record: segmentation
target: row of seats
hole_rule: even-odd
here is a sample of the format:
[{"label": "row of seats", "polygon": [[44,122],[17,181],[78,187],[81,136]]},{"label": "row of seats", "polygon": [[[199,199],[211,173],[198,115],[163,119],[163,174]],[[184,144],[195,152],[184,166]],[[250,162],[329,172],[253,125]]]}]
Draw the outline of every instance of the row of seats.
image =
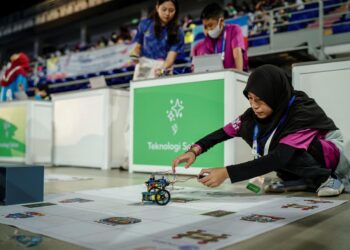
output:
[{"label": "row of seats", "polygon": [[[315,20],[311,20],[319,17],[318,3],[312,3],[310,4],[306,4],[304,9],[296,11],[290,12],[290,16],[288,18],[288,22],[293,24],[289,24],[283,27],[278,28],[277,33],[294,31],[306,28],[310,24],[315,22]],[[249,37],[249,47],[256,47],[270,44],[268,31],[263,31],[262,33],[250,36]],[[339,17],[339,20],[335,21],[332,27],[333,34],[341,33],[345,32],[349,32],[350,30],[349,18],[346,18],[346,15],[344,15]],[[338,0],[329,0],[324,2],[324,13],[325,15],[329,14],[333,11],[340,6],[332,6],[340,3],[344,1]],[[297,22],[299,21],[304,21],[299,23],[291,23],[293,22]]]},{"label": "row of seats", "polygon": [[350,13],[346,14],[348,15],[344,14],[338,21],[334,22],[334,26],[333,24],[332,29],[333,34],[343,33],[346,32],[350,32]]}]

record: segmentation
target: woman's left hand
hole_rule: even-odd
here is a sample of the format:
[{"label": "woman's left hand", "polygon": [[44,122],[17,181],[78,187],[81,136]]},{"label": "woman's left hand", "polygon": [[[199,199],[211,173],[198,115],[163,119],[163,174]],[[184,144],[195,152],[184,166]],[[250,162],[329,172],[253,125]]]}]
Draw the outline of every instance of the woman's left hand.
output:
[{"label": "woman's left hand", "polygon": [[162,76],[164,71],[160,68],[158,68],[154,70],[154,73],[156,77],[158,77]]},{"label": "woman's left hand", "polygon": [[216,187],[222,184],[229,176],[227,171],[225,167],[221,168],[211,169],[202,169],[199,175],[207,174],[209,175],[197,180],[200,182],[204,185],[208,187]]}]

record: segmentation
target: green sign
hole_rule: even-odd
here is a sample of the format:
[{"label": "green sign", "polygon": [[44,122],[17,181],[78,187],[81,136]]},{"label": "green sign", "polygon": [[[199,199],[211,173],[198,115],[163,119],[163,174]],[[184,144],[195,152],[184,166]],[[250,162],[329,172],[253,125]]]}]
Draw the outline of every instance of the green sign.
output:
[{"label": "green sign", "polygon": [[[151,87],[137,88],[134,89],[134,106],[133,155],[133,163],[137,165],[147,165],[170,166],[173,159],[187,150],[189,146],[204,136],[223,126],[224,122],[224,79],[216,80],[186,83]],[[193,167],[199,166],[207,168],[220,167],[224,167],[224,144],[219,144],[207,153],[198,158]]]},{"label": "green sign", "polygon": [[0,107],[0,157],[23,157],[25,156],[26,118],[26,107],[14,106],[13,107],[9,106],[5,107]]}]

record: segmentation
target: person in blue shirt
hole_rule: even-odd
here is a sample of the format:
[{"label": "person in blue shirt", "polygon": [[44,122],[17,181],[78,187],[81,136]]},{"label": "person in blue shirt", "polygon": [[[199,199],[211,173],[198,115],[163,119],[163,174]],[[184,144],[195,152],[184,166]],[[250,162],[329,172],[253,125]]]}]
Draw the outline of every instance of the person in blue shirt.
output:
[{"label": "person in blue shirt", "polygon": [[16,100],[18,94],[27,90],[27,75],[30,70],[30,61],[28,57],[25,53],[19,53],[13,54],[10,58],[10,62],[7,67],[4,73],[1,77],[0,82],[1,87],[0,101],[3,102],[9,101]]},{"label": "person in blue shirt", "polygon": [[131,56],[136,57],[144,57],[157,60],[165,60],[162,68],[156,70],[155,74],[158,76],[171,69],[175,61],[176,57],[184,52],[184,33],[178,24],[179,8],[177,0],[158,0],[155,9],[151,15],[151,17],[141,21],[138,27],[137,33],[134,39],[136,46]]}]

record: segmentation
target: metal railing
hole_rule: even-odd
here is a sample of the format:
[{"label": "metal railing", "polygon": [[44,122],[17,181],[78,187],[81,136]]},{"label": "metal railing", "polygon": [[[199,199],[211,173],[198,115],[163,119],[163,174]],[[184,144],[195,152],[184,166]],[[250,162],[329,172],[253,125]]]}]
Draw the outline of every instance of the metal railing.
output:
[{"label": "metal railing", "polygon": [[[89,78],[85,78],[87,79],[83,79],[67,81],[61,83],[57,83],[51,84],[49,86],[50,89],[53,89],[58,88],[71,86],[80,84],[87,83],[89,82]],[[124,77],[133,76],[134,72],[135,71],[131,71],[129,72],[125,72],[108,75],[104,76],[106,80],[110,80],[111,79]],[[185,63],[181,64],[178,64],[174,65],[173,69],[185,68],[189,68],[193,65],[190,63]],[[127,83],[119,83],[115,85],[112,86],[115,88],[122,88],[129,87],[129,82],[125,82]],[[32,90],[34,89],[30,89],[28,90]]]}]

